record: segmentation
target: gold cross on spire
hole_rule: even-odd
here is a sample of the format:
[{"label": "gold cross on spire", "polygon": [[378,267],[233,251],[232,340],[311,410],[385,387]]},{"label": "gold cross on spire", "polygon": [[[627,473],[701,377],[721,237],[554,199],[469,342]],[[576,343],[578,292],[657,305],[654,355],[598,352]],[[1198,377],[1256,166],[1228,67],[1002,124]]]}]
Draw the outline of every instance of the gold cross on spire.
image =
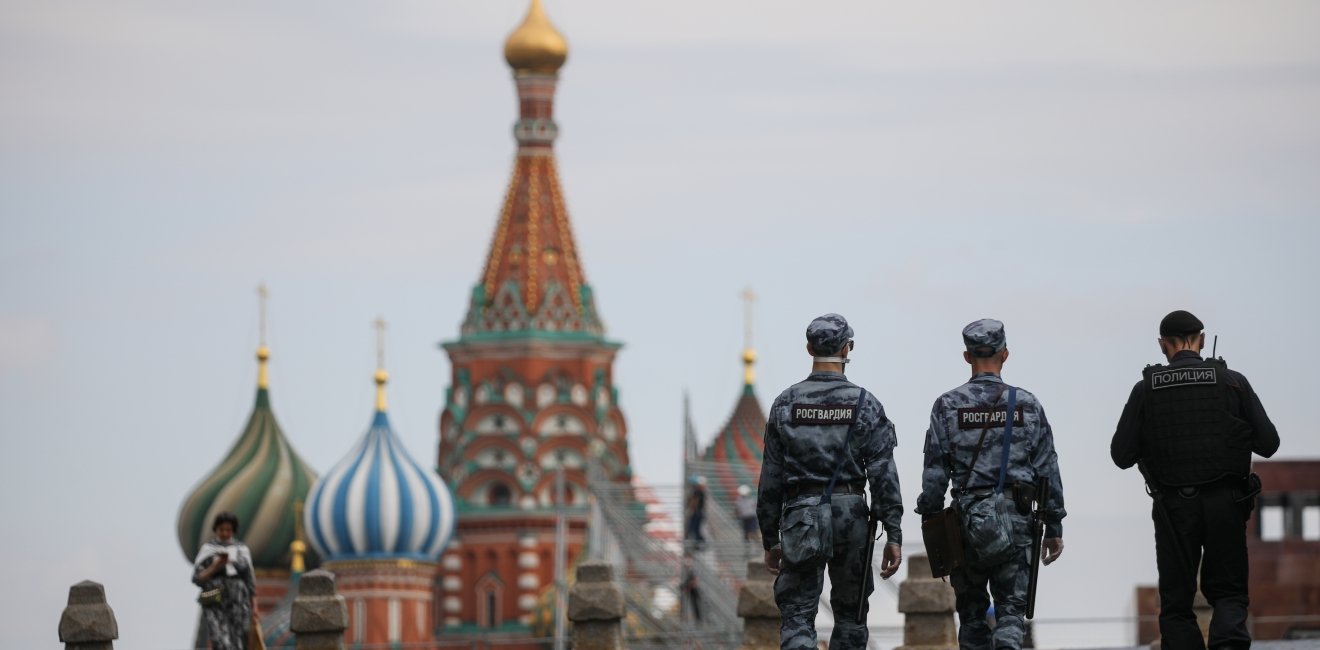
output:
[{"label": "gold cross on spire", "polygon": [[258,388],[267,389],[269,383],[267,362],[270,354],[269,349],[266,344],[267,314],[267,304],[269,293],[264,282],[258,285],[257,291],[259,298],[259,347],[257,353],[259,367]]},{"label": "gold cross on spire", "polygon": [[747,350],[752,348],[752,322],[753,318],[752,311],[752,307],[757,297],[750,286],[747,286],[740,295],[744,303],[744,346]]},{"label": "gold cross on spire", "polygon": [[376,404],[376,410],[380,412],[386,411],[388,406],[386,396],[385,385],[388,380],[388,372],[384,369],[385,331],[388,325],[381,315],[373,322],[377,332],[377,369],[375,373],[375,381],[377,385]]},{"label": "gold cross on spire", "polygon": [[383,319],[383,316],[379,316],[373,323],[377,333],[377,365],[379,369],[384,369],[385,331],[388,326],[387,322]]},{"label": "gold cross on spire", "polygon": [[259,298],[259,344],[264,347],[266,343],[267,313],[267,303],[269,296],[267,285],[263,282],[258,285],[257,291]]},{"label": "gold cross on spire", "polygon": [[752,346],[752,340],[753,304],[757,297],[749,285],[740,294],[744,304],[744,343],[743,360],[745,367],[744,376],[745,388],[749,389],[755,384],[755,375],[754,364],[756,360],[756,354]]}]

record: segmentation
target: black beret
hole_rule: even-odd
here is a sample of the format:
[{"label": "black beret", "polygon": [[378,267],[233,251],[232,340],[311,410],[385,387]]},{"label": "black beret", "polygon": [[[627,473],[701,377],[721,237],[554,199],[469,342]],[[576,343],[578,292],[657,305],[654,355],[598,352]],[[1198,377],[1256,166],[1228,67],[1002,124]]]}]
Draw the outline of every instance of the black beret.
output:
[{"label": "black beret", "polygon": [[1160,323],[1159,332],[1161,336],[1184,336],[1201,332],[1204,328],[1203,323],[1195,316],[1186,310],[1176,310],[1165,316]]}]

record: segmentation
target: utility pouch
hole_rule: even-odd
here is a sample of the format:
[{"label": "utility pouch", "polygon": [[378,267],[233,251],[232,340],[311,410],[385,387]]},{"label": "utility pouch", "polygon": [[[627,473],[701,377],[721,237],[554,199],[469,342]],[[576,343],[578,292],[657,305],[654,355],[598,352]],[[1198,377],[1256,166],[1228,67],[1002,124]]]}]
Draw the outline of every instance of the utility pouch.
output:
[{"label": "utility pouch", "polygon": [[785,506],[781,519],[780,540],[784,559],[792,566],[800,568],[814,568],[822,565],[832,558],[833,547],[832,530],[832,505],[819,495],[801,497]]},{"label": "utility pouch", "polygon": [[1023,483],[1015,483],[1011,485],[1013,498],[1018,513],[1024,516],[1030,515],[1032,511],[1032,507],[1035,501],[1036,491],[1034,485]]},{"label": "utility pouch", "polygon": [[1241,498],[1237,499],[1237,503],[1244,503],[1247,507],[1246,511],[1248,516],[1255,509],[1257,498],[1260,494],[1262,490],[1262,483],[1259,475],[1253,472],[1244,478],[1242,489],[1244,494]]},{"label": "utility pouch", "polygon": [[933,578],[941,578],[962,571],[965,565],[965,555],[963,543],[962,516],[958,511],[955,500],[955,505],[944,509],[939,512],[924,519],[921,527],[923,539]]},{"label": "utility pouch", "polygon": [[983,497],[974,497],[963,505],[966,526],[964,530],[965,546],[969,550],[971,563],[979,567],[989,567],[998,565],[1011,559],[1018,549],[1014,541],[1012,512],[1016,507],[1012,499],[1001,493],[993,493]]}]

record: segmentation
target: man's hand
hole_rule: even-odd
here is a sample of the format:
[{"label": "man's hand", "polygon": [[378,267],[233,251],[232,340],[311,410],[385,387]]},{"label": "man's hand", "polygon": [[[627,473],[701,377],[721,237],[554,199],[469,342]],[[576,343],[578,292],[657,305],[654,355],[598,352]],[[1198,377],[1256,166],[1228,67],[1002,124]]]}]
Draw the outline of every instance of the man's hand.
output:
[{"label": "man's hand", "polygon": [[764,556],[765,562],[770,573],[774,575],[778,575],[781,569],[782,549],[778,546],[765,551]]},{"label": "man's hand", "polygon": [[1042,561],[1044,565],[1048,565],[1057,560],[1064,550],[1064,543],[1062,537],[1058,538],[1046,538],[1043,540],[1042,549],[1043,554]]},{"label": "man's hand", "polygon": [[881,577],[886,580],[895,574],[902,562],[901,551],[901,546],[893,543],[886,543],[883,550],[882,557]]}]

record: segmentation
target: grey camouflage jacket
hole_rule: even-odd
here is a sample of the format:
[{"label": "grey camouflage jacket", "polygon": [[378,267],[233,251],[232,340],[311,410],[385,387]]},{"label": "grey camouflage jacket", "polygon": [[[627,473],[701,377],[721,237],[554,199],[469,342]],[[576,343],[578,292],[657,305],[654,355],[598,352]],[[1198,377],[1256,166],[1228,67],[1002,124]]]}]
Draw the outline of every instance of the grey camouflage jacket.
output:
[{"label": "grey camouflage jacket", "polygon": [[[944,499],[951,482],[956,489],[966,480],[982,429],[987,421],[991,422],[971,477],[967,484],[969,490],[996,486],[1001,465],[1007,385],[994,373],[980,373],[963,385],[940,396],[933,405],[925,443],[921,494],[917,501],[916,513],[925,516],[937,513],[944,507]],[[1015,422],[1008,461],[1006,484],[1021,482],[1036,484],[1041,477],[1051,480],[1052,495],[1045,507],[1046,537],[1062,537],[1061,520],[1065,515],[1063,491],[1051,429],[1042,406],[1033,394],[1018,387]],[[945,455],[952,475],[946,470]]]},{"label": "grey camouflage jacket", "polygon": [[[781,513],[788,487],[797,484],[828,484],[838,460],[838,453],[844,449],[844,438],[852,429],[846,424],[793,424],[792,414],[793,404],[856,407],[860,389],[839,372],[815,372],[803,381],[788,388],[776,398],[768,415],[764,439],[764,452],[758,489],[757,516],[765,549],[778,545]],[[848,458],[843,462],[838,479],[839,484],[868,480],[872,499],[871,512],[883,526],[888,543],[902,544],[902,503],[898,476],[893,459],[893,450],[897,443],[894,425],[886,416],[882,405],[873,395],[869,395],[857,416],[860,422],[848,443]]]}]

